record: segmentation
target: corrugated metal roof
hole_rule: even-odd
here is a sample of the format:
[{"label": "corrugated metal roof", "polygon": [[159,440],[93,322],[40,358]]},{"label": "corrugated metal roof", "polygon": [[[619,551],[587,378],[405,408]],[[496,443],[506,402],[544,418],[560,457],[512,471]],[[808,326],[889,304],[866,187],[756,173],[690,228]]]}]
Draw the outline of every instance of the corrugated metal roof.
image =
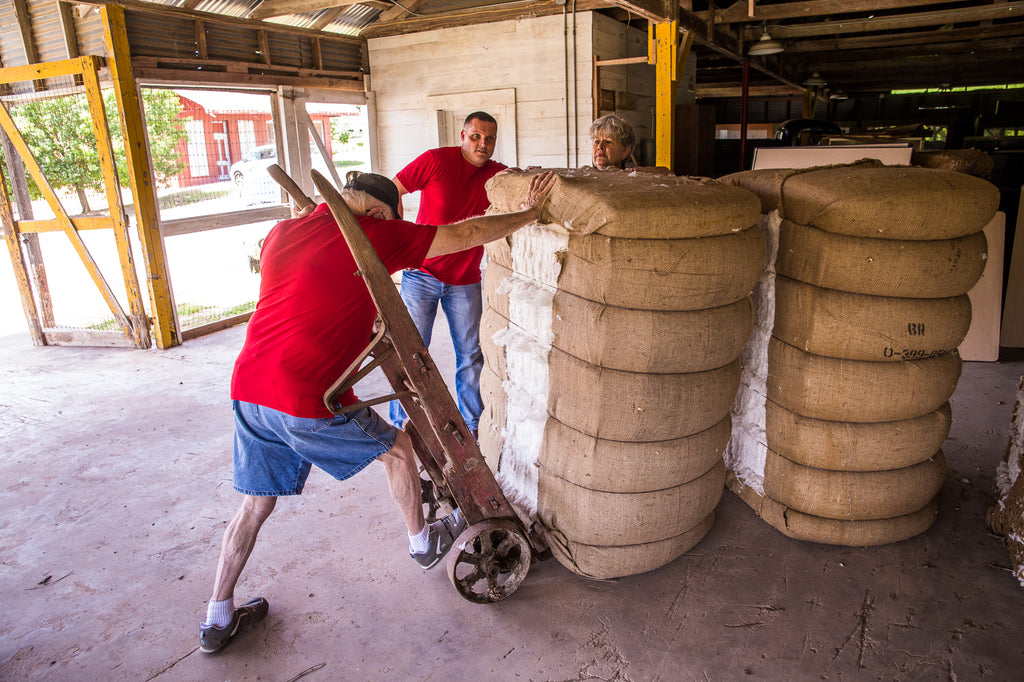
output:
[{"label": "corrugated metal roof", "polygon": [[366,27],[370,25],[380,14],[382,10],[363,5],[353,5],[346,8],[346,10],[333,21],[322,29],[327,32],[356,36]]},{"label": "corrugated metal roof", "polygon": [[198,11],[235,17],[247,17],[252,11],[263,0],[204,0],[195,9]]}]

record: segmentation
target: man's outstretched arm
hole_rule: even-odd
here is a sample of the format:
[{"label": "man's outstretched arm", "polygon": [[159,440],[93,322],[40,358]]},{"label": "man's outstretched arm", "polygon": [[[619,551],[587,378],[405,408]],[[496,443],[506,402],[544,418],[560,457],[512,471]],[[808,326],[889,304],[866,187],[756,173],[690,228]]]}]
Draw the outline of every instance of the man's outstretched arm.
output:
[{"label": "man's outstretched arm", "polygon": [[521,205],[522,211],[506,214],[481,216],[445,226],[438,226],[437,232],[426,257],[430,258],[450,253],[458,252],[502,238],[527,225],[540,219],[542,205],[555,182],[555,174],[549,171],[532,177],[526,195]]}]

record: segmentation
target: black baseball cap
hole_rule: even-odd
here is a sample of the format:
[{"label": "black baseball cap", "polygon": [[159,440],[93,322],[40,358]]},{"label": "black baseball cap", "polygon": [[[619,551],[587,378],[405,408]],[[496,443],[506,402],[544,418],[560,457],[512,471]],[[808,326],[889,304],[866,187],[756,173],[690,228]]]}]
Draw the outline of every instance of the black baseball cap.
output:
[{"label": "black baseball cap", "polygon": [[360,173],[346,183],[345,188],[365,192],[389,206],[397,218],[400,198],[399,192],[393,181],[382,175],[371,173]]}]

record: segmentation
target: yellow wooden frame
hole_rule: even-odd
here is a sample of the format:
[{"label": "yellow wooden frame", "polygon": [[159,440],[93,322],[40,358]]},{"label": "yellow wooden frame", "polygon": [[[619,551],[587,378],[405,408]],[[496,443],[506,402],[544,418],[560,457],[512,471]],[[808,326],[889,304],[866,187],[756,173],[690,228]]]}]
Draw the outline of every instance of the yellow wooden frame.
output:
[{"label": "yellow wooden frame", "polygon": [[[130,318],[124,311],[82,239],[76,226],[42,172],[39,165],[17,127],[6,106],[0,106],[0,126],[5,132],[56,218],[49,221],[33,221],[35,231],[64,231],[130,344],[140,348],[148,348],[151,343],[148,318],[145,313],[131,251],[127,222],[122,204],[111,142],[97,72],[104,64],[104,60],[94,55],[73,59],[0,70],[0,83],[6,83],[69,76],[81,76],[96,138],[110,216],[94,222],[103,222],[113,231],[118,250],[122,273],[129,302]],[[39,313],[29,283],[19,240],[20,229],[13,216],[9,195],[4,185],[0,205],[8,246],[15,268],[17,281],[34,342],[41,344],[65,339],[50,339],[39,323]]]},{"label": "yellow wooden frame", "polygon": [[128,173],[131,187],[141,248],[145,262],[153,319],[153,334],[159,349],[167,348],[182,343],[180,335],[163,242],[160,232],[156,192],[152,177],[147,136],[138,86],[133,74],[125,18],[125,10],[122,6],[105,4],[100,9],[109,58],[108,66],[117,101],[125,143]]}]

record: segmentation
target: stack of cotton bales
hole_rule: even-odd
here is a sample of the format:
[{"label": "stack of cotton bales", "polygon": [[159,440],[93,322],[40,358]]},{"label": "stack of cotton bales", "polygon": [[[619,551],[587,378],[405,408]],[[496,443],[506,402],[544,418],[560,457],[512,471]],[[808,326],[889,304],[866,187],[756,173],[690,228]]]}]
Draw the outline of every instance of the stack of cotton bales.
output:
[{"label": "stack of cotton bales", "polygon": [[762,200],[769,264],[755,291],[755,331],[744,355],[744,380],[733,413],[733,434],[726,455],[731,487],[770,524],[791,537],[834,544],[870,545],[903,540],[926,530],[936,518],[936,496],[945,479],[946,465],[940,448],[952,424],[948,400],[959,378],[960,360],[956,350],[970,326],[970,304],[966,293],[981,276],[987,252],[983,229],[998,208],[998,191],[986,181],[952,171],[862,164],[814,169],[751,171],[725,177],[723,181],[754,190]]},{"label": "stack of cotton bales", "polygon": [[[542,525],[556,559],[580,575],[606,579],[651,570],[671,561],[698,542],[710,530],[726,478],[722,455],[730,433],[729,411],[740,381],[739,355],[753,325],[749,294],[764,266],[763,238],[755,224],[760,210],[757,198],[746,190],[708,180],[586,169],[561,172],[542,212],[551,224],[531,226],[487,247],[486,300],[480,335],[486,362],[481,384],[485,406],[479,444],[508,496]],[[492,205],[498,211],[517,210],[531,174],[497,175],[487,186]]]}]

